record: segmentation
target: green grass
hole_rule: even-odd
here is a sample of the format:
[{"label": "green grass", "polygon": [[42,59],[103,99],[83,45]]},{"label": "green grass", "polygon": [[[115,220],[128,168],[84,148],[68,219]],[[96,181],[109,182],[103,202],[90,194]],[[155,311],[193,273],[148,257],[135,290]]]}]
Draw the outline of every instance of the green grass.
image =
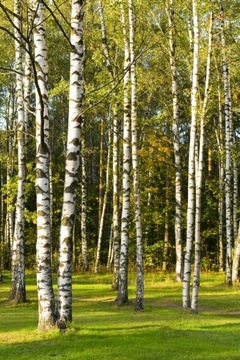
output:
[{"label": "green grass", "polygon": [[228,360],[239,359],[240,349],[240,287],[225,287],[223,275],[219,274],[203,274],[200,292],[199,315],[193,314],[181,308],[181,284],[176,284],[172,275],[150,274],[146,275],[145,294],[145,310],[138,313],[134,311],[135,280],[131,278],[129,296],[131,301],[129,305],[117,308],[115,301],[116,293],[110,290],[111,280],[111,275],[75,275],[73,289],[73,314],[74,320],[67,332],[62,334],[54,330],[46,333],[40,333],[36,330],[37,326],[37,307],[35,277],[32,273],[27,273],[27,287],[28,303],[17,306],[10,305],[6,302],[10,285],[10,276],[7,272],[4,276],[4,283],[0,285],[0,360],[20,360],[31,359],[35,360],[62,359],[70,360],[74,359],[95,360],[176,360],[186,359],[211,360]]}]

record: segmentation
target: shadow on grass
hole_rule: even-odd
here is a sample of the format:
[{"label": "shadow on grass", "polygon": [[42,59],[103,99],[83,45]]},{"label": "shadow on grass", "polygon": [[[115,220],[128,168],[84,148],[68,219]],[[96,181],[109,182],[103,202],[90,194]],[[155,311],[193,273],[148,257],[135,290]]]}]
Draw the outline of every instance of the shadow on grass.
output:
[{"label": "shadow on grass", "polygon": [[125,327],[123,323],[122,326],[114,326],[104,329],[100,326],[89,329],[73,329],[64,335],[56,334],[37,334],[31,341],[21,341],[10,345],[4,344],[0,344],[0,351],[1,359],[7,360],[14,359],[22,360],[29,359],[41,360],[42,359],[64,359],[71,360],[75,359],[94,360],[159,360],[177,360],[181,359],[212,360],[234,360],[239,359],[239,353],[240,347],[238,339],[238,325],[227,324],[222,328],[218,329],[213,327],[212,329],[178,330],[173,329],[171,325],[162,327],[157,325],[153,326],[148,325],[136,326],[136,325]]},{"label": "shadow on grass", "polygon": [[[181,287],[173,282],[153,281],[146,288],[145,310],[141,312],[134,312],[134,301],[129,305],[119,308],[115,303],[116,293],[110,290],[110,276],[90,275],[77,275],[74,279],[73,291],[74,299],[73,310],[74,322],[64,335],[54,331],[39,334],[36,330],[37,324],[37,307],[35,281],[33,276],[28,279],[28,294],[31,302],[18,306],[0,306],[0,359],[7,360],[46,360],[50,359],[83,360],[204,360],[235,360],[239,359],[240,346],[239,341],[239,320],[236,316],[238,296],[230,291],[225,292],[225,288],[221,286],[216,288],[214,282],[212,289],[207,289],[203,286],[200,293],[200,315],[194,315],[181,309]],[[8,287],[4,285],[1,289],[1,295],[6,296]],[[135,290],[133,286],[130,290],[130,299],[134,299]],[[229,303],[230,298],[232,302],[227,309],[223,308]],[[216,291],[220,294],[216,298]]]}]

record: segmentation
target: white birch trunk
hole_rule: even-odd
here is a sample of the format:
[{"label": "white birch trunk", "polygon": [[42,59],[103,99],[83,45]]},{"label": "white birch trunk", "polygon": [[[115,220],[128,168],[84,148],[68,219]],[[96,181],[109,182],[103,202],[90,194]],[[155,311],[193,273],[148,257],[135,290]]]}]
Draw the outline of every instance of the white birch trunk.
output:
[{"label": "white birch trunk", "polygon": [[80,213],[81,219],[81,238],[82,260],[82,269],[85,273],[88,269],[88,254],[87,233],[87,177],[85,152],[86,148],[85,143],[85,137],[82,133],[81,138],[81,167],[82,171],[81,178],[81,215]]},{"label": "white birch trunk", "polygon": [[[100,142],[99,161],[99,187],[98,206],[98,239],[99,237],[100,227],[102,211],[103,203],[103,153],[104,133],[104,123],[102,118],[101,117],[100,124]],[[96,254],[96,257],[98,257],[98,254]]]},{"label": "white birch trunk", "polygon": [[168,259],[169,243],[169,206],[170,204],[169,199],[170,191],[169,184],[170,186],[169,170],[169,166],[167,163],[166,170],[165,196],[165,200],[164,225],[164,232],[163,251],[163,256],[162,271],[166,272],[167,270],[168,264],[167,257]]},{"label": "white birch trunk", "polygon": [[14,21],[15,29],[14,27],[15,43],[15,62],[16,78],[17,118],[17,139],[18,161],[18,184],[16,205],[15,224],[12,252],[12,276],[11,289],[9,299],[16,304],[26,301],[25,278],[24,249],[24,234],[25,222],[24,218],[25,200],[25,162],[25,125],[24,110],[23,87],[23,68],[22,64],[23,60],[23,52],[21,34],[22,30],[21,17],[21,8],[19,0],[14,0],[14,10],[15,14]]},{"label": "white birch trunk", "polygon": [[196,132],[197,109],[198,105],[197,101],[198,89],[198,73],[199,51],[199,34],[198,21],[197,0],[192,0],[193,32],[193,59],[192,78],[191,101],[191,120],[190,137],[189,152],[188,175],[188,194],[187,217],[187,229],[186,250],[184,260],[183,288],[182,296],[183,300],[183,308],[189,308],[191,304],[190,301],[190,287],[191,265],[191,258],[193,242],[194,232],[195,208],[195,154]]},{"label": "white birch trunk", "polygon": [[116,113],[114,113],[113,120],[113,158],[112,162],[113,182],[113,237],[114,259],[113,271],[112,290],[118,290],[119,270],[119,252],[120,248],[119,243],[119,187],[118,182],[119,184],[119,173],[118,169],[119,165],[118,154],[118,117]]},{"label": "white birch trunk", "polygon": [[224,205],[224,176],[225,172],[224,165],[224,155],[223,132],[223,127],[222,104],[222,99],[220,85],[220,76],[218,72],[218,81],[219,85],[218,88],[218,104],[219,132],[216,129],[216,138],[218,147],[219,157],[219,163],[218,167],[219,171],[219,189],[218,212],[218,220],[219,218],[218,227],[218,234],[219,238],[218,240],[219,248],[218,255],[219,271],[224,271],[224,252],[223,247],[224,237],[223,233]]},{"label": "white birch trunk", "polygon": [[232,282],[234,283],[239,282],[240,275],[239,271],[240,273],[240,222],[239,224],[237,237],[235,241],[235,246],[233,259],[232,274]]},{"label": "white birch trunk", "polygon": [[[110,166],[111,150],[111,146],[109,145],[108,148],[107,161],[105,190],[103,201],[103,205],[102,208],[100,221],[99,228],[98,241],[97,246],[97,250],[94,273],[98,273],[100,262],[101,246],[102,242],[102,238],[104,222],[105,215],[108,198],[109,190],[109,174]],[[109,144],[112,144],[111,143],[111,134],[109,129],[108,134]]]},{"label": "white birch trunk", "polygon": [[229,85],[229,69],[226,56],[226,49],[224,29],[225,24],[224,19],[224,14],[221,8],[221,12],[223,16],[221,32],[222,54],[222,68],[223,72],[224,92],[224,108],[225,130],[225,199],[226,221],[226,283],[231,286],[232,282],[232,236],[233,238],[232,229],[232,201],[231,194],[232,188],[231,183],[232,179],[231,168],[231,145],[232,133],[231,129],[230,108],[230,103],[231,101],[229,96],[230,92]]},{"label": "white birch trunk", "polygon": [[130,96],[129,92],[130,84],[130,62],[129,45],[126,28],[126,24],[123,5],[122,1],[120,1],[122,24],[124,39],[124,97],[123,134],[123,160],[122,199],[121,231],[121,241],[119,265],[119,285],[117,299],[118,306],[128,302],[128,253],[129,231],[130,196],[130,166],[131,158],[130,135]]},{"label": "white birch trunk", "polygon": [[144,279],[143,256],[143,243],[142,228],[141,215],[140,192],[139,180],[138,155],[137,119],[137,85],[136,72],[135,43],[134,45],[135,37],[135,18],[133,0],[128,0],[129,14],[129,39],[130,61],[131,93],[131,129],[132,151],[133,186],[134,195],[135,213],[136,241],[136,272],[137,276],[135,310],[143,310],[144,290]]},{"label": "white birch trunk", "polygon": [[170,0],[169,3],[168,15],[169,21],[169,36],[170,58],[170,62],[172,77],[172,94],[173,98],[172,102],[173,106],[173,121],[172,125],[175,167],[175,231],[176,262],[176,266],[175,270],[176,274],[176,279],[179,283],[182,279],[182,267],[183,263],[182,248],[182,206],[181,183],[181,161],[180,152],[179,129],[179,108],[178,93],[177,70],[175,54],[175,38],[174,40],[175,33],[174,6],[174,0]]},{"label": "white birch trunk", "polygon": [[67,150],[65,166],[65,177],[60,235],[59,254],[58,279],[58,326],[61,328],[66,327],[66,321],[72,321],[72,240],[75,217],[79,167],[80,163],[79,154],[80,148],[81,116],[83,96],[83,59],[84,55],[83,40],[83,28],[82,30],[84,0],[72,0],[71,25],[71,31],[70,78],[69,103],[68,136],[67,139]]},{"label": "white birch trunk", "polygon": [[36,159],[36,183],[37,205],[37,252],[36,254],[37,268],[38,304],[39,311],[38,330],[46,330],[51,328],[55,325],[54,308],[54,298],[51,273],[51,239],[50,216],[50,208],[49,167],[49,130],[48,107],[48,99],[47,82],[48,78],[47,59],[47,53],[45,37],[45,22],[43,4],[38,1],[34,0],[31,2],[32,10],[32,14],[34,29],[33,34],[33,38],[35,50],[35,62],[34,66],[36,91]]},{"label": "white birch trunk", "polygon": [[209,33],[208,52],[206,70],[205,87],[203,103],[200,122],[200,132],[199,147],[196,162],[197,162],[196,171],[196,202],[195,225],[195,246],[194,267],[193,284],[192,297],[191,308],[193,312],[198,313],[198,299],[200,280],[201,252],[201,211],[202,207],[201,203],[202,189],[202,183],[204,163],[204,152],[205,130],[205,121],[207,106],[209,92],[210,72],[211,63],[212,41],[213,14],[211,12],[210,18],[209,29]]},{"label": "white birch trunk", "polygon": [[[118,148],[118,122],[117,107],[118,106],[114,105],[113,110],[113,124],[112,161],[113,185],[113,221],[113,248],[114,260],[113,271],[112,290],[118,290],[119,268],[119,184],[118,186],[119,178],[119,174],[118,167],[119,169]],[[115,82],[114,74],[114,70],[111,62],[107,40],[107,36],[105,24],[104,14],[102,0],[99,0],[99,10],[101,26],[102,40],[102,45],[103,51],[106,61],[106,66],[108,70],[111,80]],[[115,96],[115,90],[112,95]]]}]

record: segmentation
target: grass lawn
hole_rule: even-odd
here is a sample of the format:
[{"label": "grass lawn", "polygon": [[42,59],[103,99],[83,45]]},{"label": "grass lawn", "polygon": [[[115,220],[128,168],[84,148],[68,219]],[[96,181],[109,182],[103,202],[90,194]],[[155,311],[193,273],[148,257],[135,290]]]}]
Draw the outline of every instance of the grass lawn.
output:
[{"label": "grass lawn", "polygon": [[31,359],[35,360],[62,359],[70,360],[74,359],[95,360],[177,360],[184,359],[213,360],[231,360],[240,358],[240,290],[238,286],[231,288],[225,286],[223,275],[215,273],[202,274],[198,315],[185,311],[181,307],[181,284],[175,283],[173,275],[153,274],[147,274],[145,282],[145,311],[134,312],[135,282],[130,276],[130,288],[129,292],[130,304],[122,307],[117,307],[114,301],[116,293],[110,290],[111,284],[111,276],[90,274],[82,275],[74,275],[73,296],[73,314],[74,320],[70,328],[66,333],[62,334],[55,330],[44,333],[37,332],[37,307],[35,275],[30,273],[26,274],[28,303],[14,307],[6,303],[10,286],[10,273],[4,273],[4,283],[0,285],[0,360],[20,360]]}]

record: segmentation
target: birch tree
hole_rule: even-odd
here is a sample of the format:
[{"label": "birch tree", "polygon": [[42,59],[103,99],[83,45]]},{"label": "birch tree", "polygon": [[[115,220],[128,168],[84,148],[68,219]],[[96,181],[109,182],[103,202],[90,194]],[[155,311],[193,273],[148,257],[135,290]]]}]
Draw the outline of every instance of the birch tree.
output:
[{"label": "birch tree", "polygon": [[130,198],[130,166],[131,158],[130,135],[130,95],[129,91],[130,85],[130,62],[129,43],[127,33],[127,28],[123,5],[123,1],[120,1],[121,17],[124,40],[124,81],[124,97],[123,134],[123,168],[122,191],[122,203],[121,226],[121,242],[120,249],[119,272],[119,285],[117,299],[118,306],[128,302],[128,253],[129,231]]},{"label": "birch tree", "polygon": [[17,112],[17,139],[18,161],[18,184],[16,206],[15,225],[12,250],[12,275],[11,288],[9,298],[12,301],[16,304],[26,301],[25,278],[24,249],[24,233],[25,223],[24,219],[25,199],[25,179],[26,175],[25,164],[25,121],[24,100],[23,83],[24,85],[23,74],[23,58],[22,35],[22,9],[19,0],[14,0],[14,25],[15,47],[15,61],[16,83],[16,94],[17,104],[16,108]]},{"label": "birch tree", "polygon": [[49,128],[48,105],[48,95],[47,82],[48,78],[47,57],[45,26],[45,20],[43,4],[41,1],[31,0],[31,7],[33,25],[34,59],[34,72],[36,92],[36,173],[37,217],[37,249],[36,254],[37,270],[38,304],[38,313],[39,311],[38,326],[38,330],[47,330],[51,328],[55,325],[55,315],[54,298],[51,273],[52,272],[51,263],[51,240],[50,201],[49,166],[50,153],[49,144]]},{"label": "birch tree", "polygon": [[83,134],[84,120],[83,123],[81,133],[81,170],[82,168],[81,177],[81,215],[80,213],[81,219],[81,228],[82,260],[82,268],[83,272],[87,271],[88,269],[88,254],[87,233],[87,227],[86,229],[87,221],[87,181],[86,160],[86,156],[85,135]]},{"label": "birch tree", "polygon": [[193,32],[193,54],[192,77],[191,100],[191,115],[190,138],[189,150],[188,169],[188,194],[187,217],[187,231],[186,248],[184,260],[183,289],[182,297],[183,303],[183,308],[188,308],[191,306],[190,295],[190,286],[191,264],[191,259],[193,242],[194,232],[195,210],[195,156],[196,134],[196,127],[197,115],[198,103],[197,99],[198,93],[198,78],[199,56],[199,33],[198,18],[197,1],[193,0],[192,3]]},{"label": "birch tree", "polygon": [[219,131],[216,131],[216,136],[218,148],[219,156],[219,165],[218,163],[219,174],[218,178],[219,186],[218,184],[219,189],[218,210],[218,222],[219,250],[218,259],[219,267],[219,271],[224,271],[224,252],[223,248],[224,238],[223,230],[224,216],[224,177],[225,173],[224,164],[224,153],[223,130],[223,125],[222,102],[222,96],[220,86],[221,82],[220,79],[220,75],[218,71],[218,107]]},{"label": "birch tree", "polygon": [[192,297],[191,308],[193,312],[198,313],[198,297],[200,281],[201,255],[201,225],[202,203],[201,201],[203,176],[204,162],[203,158],[204,156],[205,129],[205,121],[207,108],[207,104],[209,95],[210,69],[211,63],[212,41],[213,13],[210,14],[209,31],[209,36],[208,49],[206,70],[205,85],[204,96],[201,114],[200,119],[200,126],[199,147],[196,146],[196,183],[195,187],[196,191],[195,222],[195,240],[194,247],[195,245],[194,258],[194,267],[193,284]]},{"label": "birch tree", "polygon": [[65,166],[65,176],[64,189],[60,235],[59,255],[58,278],[58,324],[60,328],[66,327],[66,323],[72,320],[72,243],[73,229],[75,216],[79,166],[80,166],[79,156],[82,115],[83,87],[83,60],[84,56],[83,31],[84,0],[72,0],[71,21],[71,35],[70,40],[71,44],[70,63],[70,78],[69,101],[69,110],[68,129],[67,146]]},{"label": "birch tree", "polygon": [[113,146],[112,144],[113,150],[112,149],[113,156],[112,163],[113,185],[113,202],[112,200],[113,208],[113,226],[112,224],[113,232],[113,246],[114,254],[113,271],[112,290],[118,290],[119,268],[119,247],[120,249],[119,242],[119,194],[118,196],[119,190],[119,175],[118,177],[119,172],[118,167],[119,163],[118,158],[118,115],[115,109],[113,116]]},{"label": "birch tree", "polygon": [[136,69],[135,46],[135,18],[133,0],[128,0],[129,16],[129,40],[130,62],[131,93],[131,135],[132,157],[133,179],[134,202],[135,208],[135,215],[136,237],[136,256],[137,284],[136,297],[135,310],[143,310],[144,286],[143,252],[142,226],[141,217],[140,190],[139,181],[138,154],[137,120],[137,92]]},{"label": "birch tree", "polygon": [[108,149],[107,160],[106,171],[106,175],[105,190],[103,198],[101,215],[100,220],[98,236],[97,251],[94,273],[98,273],[98,270],[100,262],[100,257],[102,240],[104,221],[104,216],[105,218],[107,204],[109,192],[109,182],[110,178],[109,173],[110,168],[111,148],[111,133],[109,129],[108,134],[108,138],[109,144]]},{"label": "birch tree", "polygon": [[169,23],[169,41],[170,57],[170,61],[172,80],[172,96],[173,120],[172,125],[175,167],[175,232],[176,261],[176,280],[181,282],[182,276],[182,267],[183,263],[182,254],[182,206],[181,183],[181,162],[180,151],[179,128],[179,110],[178,89],[177,70],[175,50],[176,46],[175,41],[175,19],[174,4],[174,0],[169,0],[169,6],[167,10]]},{"label": "birch tree", "polygon": [[[112,226],[113,230],[112,232],[113,236],[113,245],[114,259],[113,272],[112,289],[117,290],[118,288],[119,264],[119,199],[119,171],[118,148],[118,131],[119,133],[118,125],[117,102],[116,96],[116,92],[114,89],[113,94],[114,99],[113,110],[113,120],[112,129],[113,133],[112,140],[112,171],[113,177],[112,182],[113,202],[112,200],[113,212]],[[98,6],[100,18],[101,30],[102,47],[106,65],[109,75],[110,79],[115,85],[116,81],[114,69],[110,55],[106,28],[105,21],[104,10],[102,0],[99,0]]]},{"label": "birch tree", "polygon": [[232,282],[232,240],[233,236],[232,231],[232,199],[231,194],[232,190],[231,181],[232,183],[231,162],[231,143],[232,135],[231,128],[232,130],[231,119],[231,100],[230,96],[229,73],[229,68],[226,55],[225,30],[225,23],[223,9],[221,5],[221,10],[220,12],[222,16],[221,33],[222,57],[223,84],[224,88],[224,109],[225,131],[225,198],[226,220],[226,283],[231,286]]}]

